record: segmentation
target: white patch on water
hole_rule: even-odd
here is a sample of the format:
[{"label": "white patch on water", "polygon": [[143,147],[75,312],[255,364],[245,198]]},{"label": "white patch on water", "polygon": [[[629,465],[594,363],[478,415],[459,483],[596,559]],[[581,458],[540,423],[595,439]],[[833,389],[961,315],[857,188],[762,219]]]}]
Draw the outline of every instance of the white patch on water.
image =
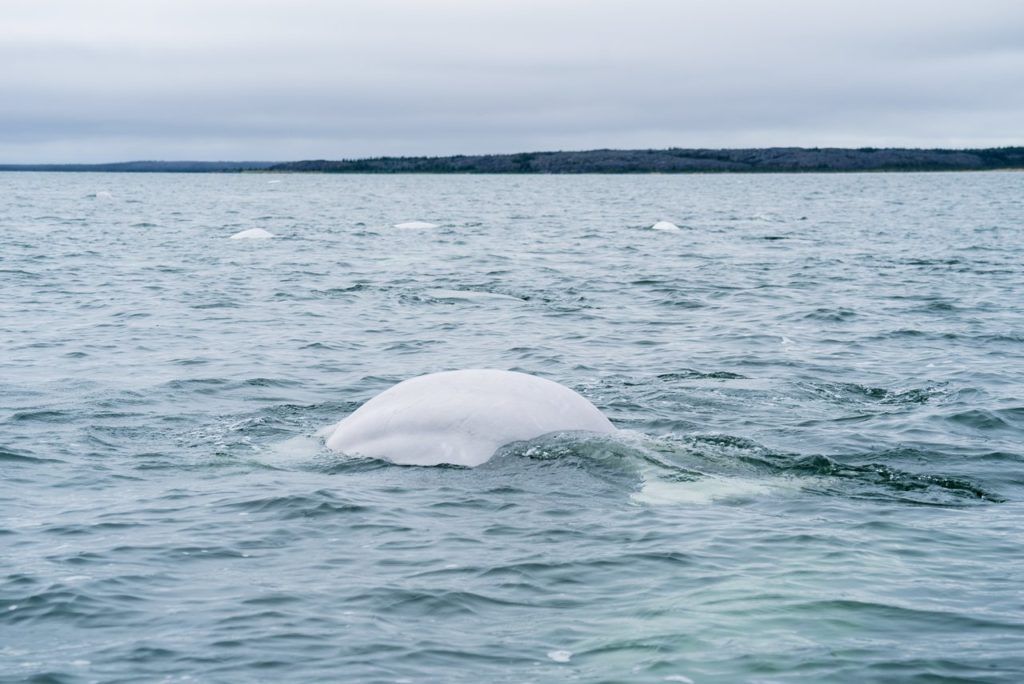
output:
[{"label": "white patch on water", "polygon": [[230,239],[268,239],[276,237],[273,234],[261,228],[254,228],[242,231],[231,236]]},{"label": "white patch on water", "polygon": [[651,227],[652,230],[664,231],[669,231],[676,232],[681,230],[680,227],[673,223],[668,221],[659,221],[654,224]]},{"label": "white patch on water", "polygon": [[694,680],[684,675],[668,675],[663,678],[663,681],[675,682],[679,682],[683,684],[695,684]]},{"label": "white patch on water", "polygon": [[[276,444],[270,445],[266,451],[262,453],[259,459],[264,464],[276,467],[287,468],[308,463],[314,460],[322,453],[323,445],[321,441],[314,437],[299,435]],[[333,425],[326,429],[333,429]]]},{"label": "white patch on water", "polygon": [[566,663],[570,661],[573,654],[571,651],[563,650],[554,650],[547,653],[548,658],[555,662]]},{"label": "white patch on water", "polygon": [[642,485],[639,491],[632,493],[631,498],[638,503],[655,506],[684,504],[695,505],[709,505],[715,503],[738,502],[800,489],[800,485],[790,480],[767,481],[763,479],[714,475],[706,475],[694,480],[682,481],[670,481],[659,478],[652,468],[643,473]]},{"label": "white patch on water", "polygon": [[401,229],[430,229],[440,227],[437,225],[432,223],[420,221],[409,221],[411,222],[396,223],[393,227]]}]

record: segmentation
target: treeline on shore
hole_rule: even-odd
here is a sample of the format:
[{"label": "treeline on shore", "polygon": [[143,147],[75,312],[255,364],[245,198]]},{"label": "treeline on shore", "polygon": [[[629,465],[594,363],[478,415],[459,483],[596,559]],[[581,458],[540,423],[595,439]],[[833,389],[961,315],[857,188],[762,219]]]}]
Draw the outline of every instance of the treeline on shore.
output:
[{"label": "treeline on shore", "polygon": [[781,148],[727,149],[603,150],[543,152],[491,155],[461,155],[445,157],[386,157],[337,161],[317,160],[291,162],[270,166],[270,171],[341,173],[545,173],[552,174],[605,173],[810,172],[889,171],[944,171],[1024,168],[1024,146],[970,150],[878,148]]},{"label": "treeline on shore", "polygon": [[322,173],[376,173],[574,174],[585,173],[625,174],[632,173],[748,173],[901,171],[956,171],[1024,169],[1024,147],[974,149],[843,148],[785,148],[715,149],[613,150],[563,151],[433,157],[384,157],[346,160],[311,160],[288,162],[182,162],[144,161],[103,164],[66,164],[0,165],[0,170],[146,172],[231,172],[254,171]]}]

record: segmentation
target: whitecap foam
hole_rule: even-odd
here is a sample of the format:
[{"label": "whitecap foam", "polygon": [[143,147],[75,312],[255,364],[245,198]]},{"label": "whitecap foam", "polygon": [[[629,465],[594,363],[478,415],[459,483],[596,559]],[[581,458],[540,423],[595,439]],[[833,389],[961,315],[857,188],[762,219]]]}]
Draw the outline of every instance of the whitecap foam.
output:
[{"label": "whitecap foam", "polygon": [[797,483],[785,480],[769,482],[762,479],[713,475],[708,475],[685,481],[672,481],[661,479],[652,470],[644,473],[641,489],[630,496],[635,502],[654,506],[687,504],[692,505],[707,505],[718,503],[739,502],[801,488]]},{"label": "whitecap foam", "polygon": [[323,454],[323,444],[321,440],[305,435],[299,435],[271,445],[261,451],[256,460],[264,465],[288,470],[308,465],[315,462]]}]

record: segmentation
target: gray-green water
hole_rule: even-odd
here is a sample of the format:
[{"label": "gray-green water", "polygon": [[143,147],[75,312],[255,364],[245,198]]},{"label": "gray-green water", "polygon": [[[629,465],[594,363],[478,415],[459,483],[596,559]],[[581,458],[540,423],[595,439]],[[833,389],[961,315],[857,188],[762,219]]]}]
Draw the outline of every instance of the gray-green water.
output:
[{"label": "gray-green water", "polygon": [[[249,681],[456,682],[1019,682],[1024,676],[1024,175],[990,174],[526,177],[0,174],[0,680],[34,682]],[[428,372],[467,367],[519,369],[564,383],[592,400],[623,432],[613,439],[552,439],[508,450],[478,469],[400,467],[327,453],[313,434],[396,381]],[[269,241],[228,240],[232,234],[256,226],[279,236]],[[441,225],[432,231],[399,231],[390,225],[413,219]],[[647,230],[659,218],[679,223],[679,233]]]}]

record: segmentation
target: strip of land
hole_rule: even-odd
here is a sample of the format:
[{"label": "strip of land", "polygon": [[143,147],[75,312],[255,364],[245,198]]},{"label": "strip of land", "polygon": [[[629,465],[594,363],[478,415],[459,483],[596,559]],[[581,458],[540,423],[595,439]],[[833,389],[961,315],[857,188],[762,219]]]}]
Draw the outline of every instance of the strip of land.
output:
[{"label": "strip of land", "polygon": [[104,164],[70,164],[0,165],[0,171],[218,172],[263,171],[267,172],[395,174],[401,173],[538,174],[570,174],[593,173],[616,174],[657,173],[757,173],[907,171],[968,171],[1024,169],[1024,146],[980,149],[841,148],[788,148],[621,150],[562,151],[435,157],[385,157],[343,160],[311,160],[287,162],[183,162],[145,161]]},{"label": "strip of land", "polygon": [[147,173],[157,172],[174,173],[221,173],[264,170],[280,164],[280,162],[243,161],[239,162],[225,161],[131,161],[93,164],[0,164],[0,171],[47,171],[70,172],[124,172]]}]

